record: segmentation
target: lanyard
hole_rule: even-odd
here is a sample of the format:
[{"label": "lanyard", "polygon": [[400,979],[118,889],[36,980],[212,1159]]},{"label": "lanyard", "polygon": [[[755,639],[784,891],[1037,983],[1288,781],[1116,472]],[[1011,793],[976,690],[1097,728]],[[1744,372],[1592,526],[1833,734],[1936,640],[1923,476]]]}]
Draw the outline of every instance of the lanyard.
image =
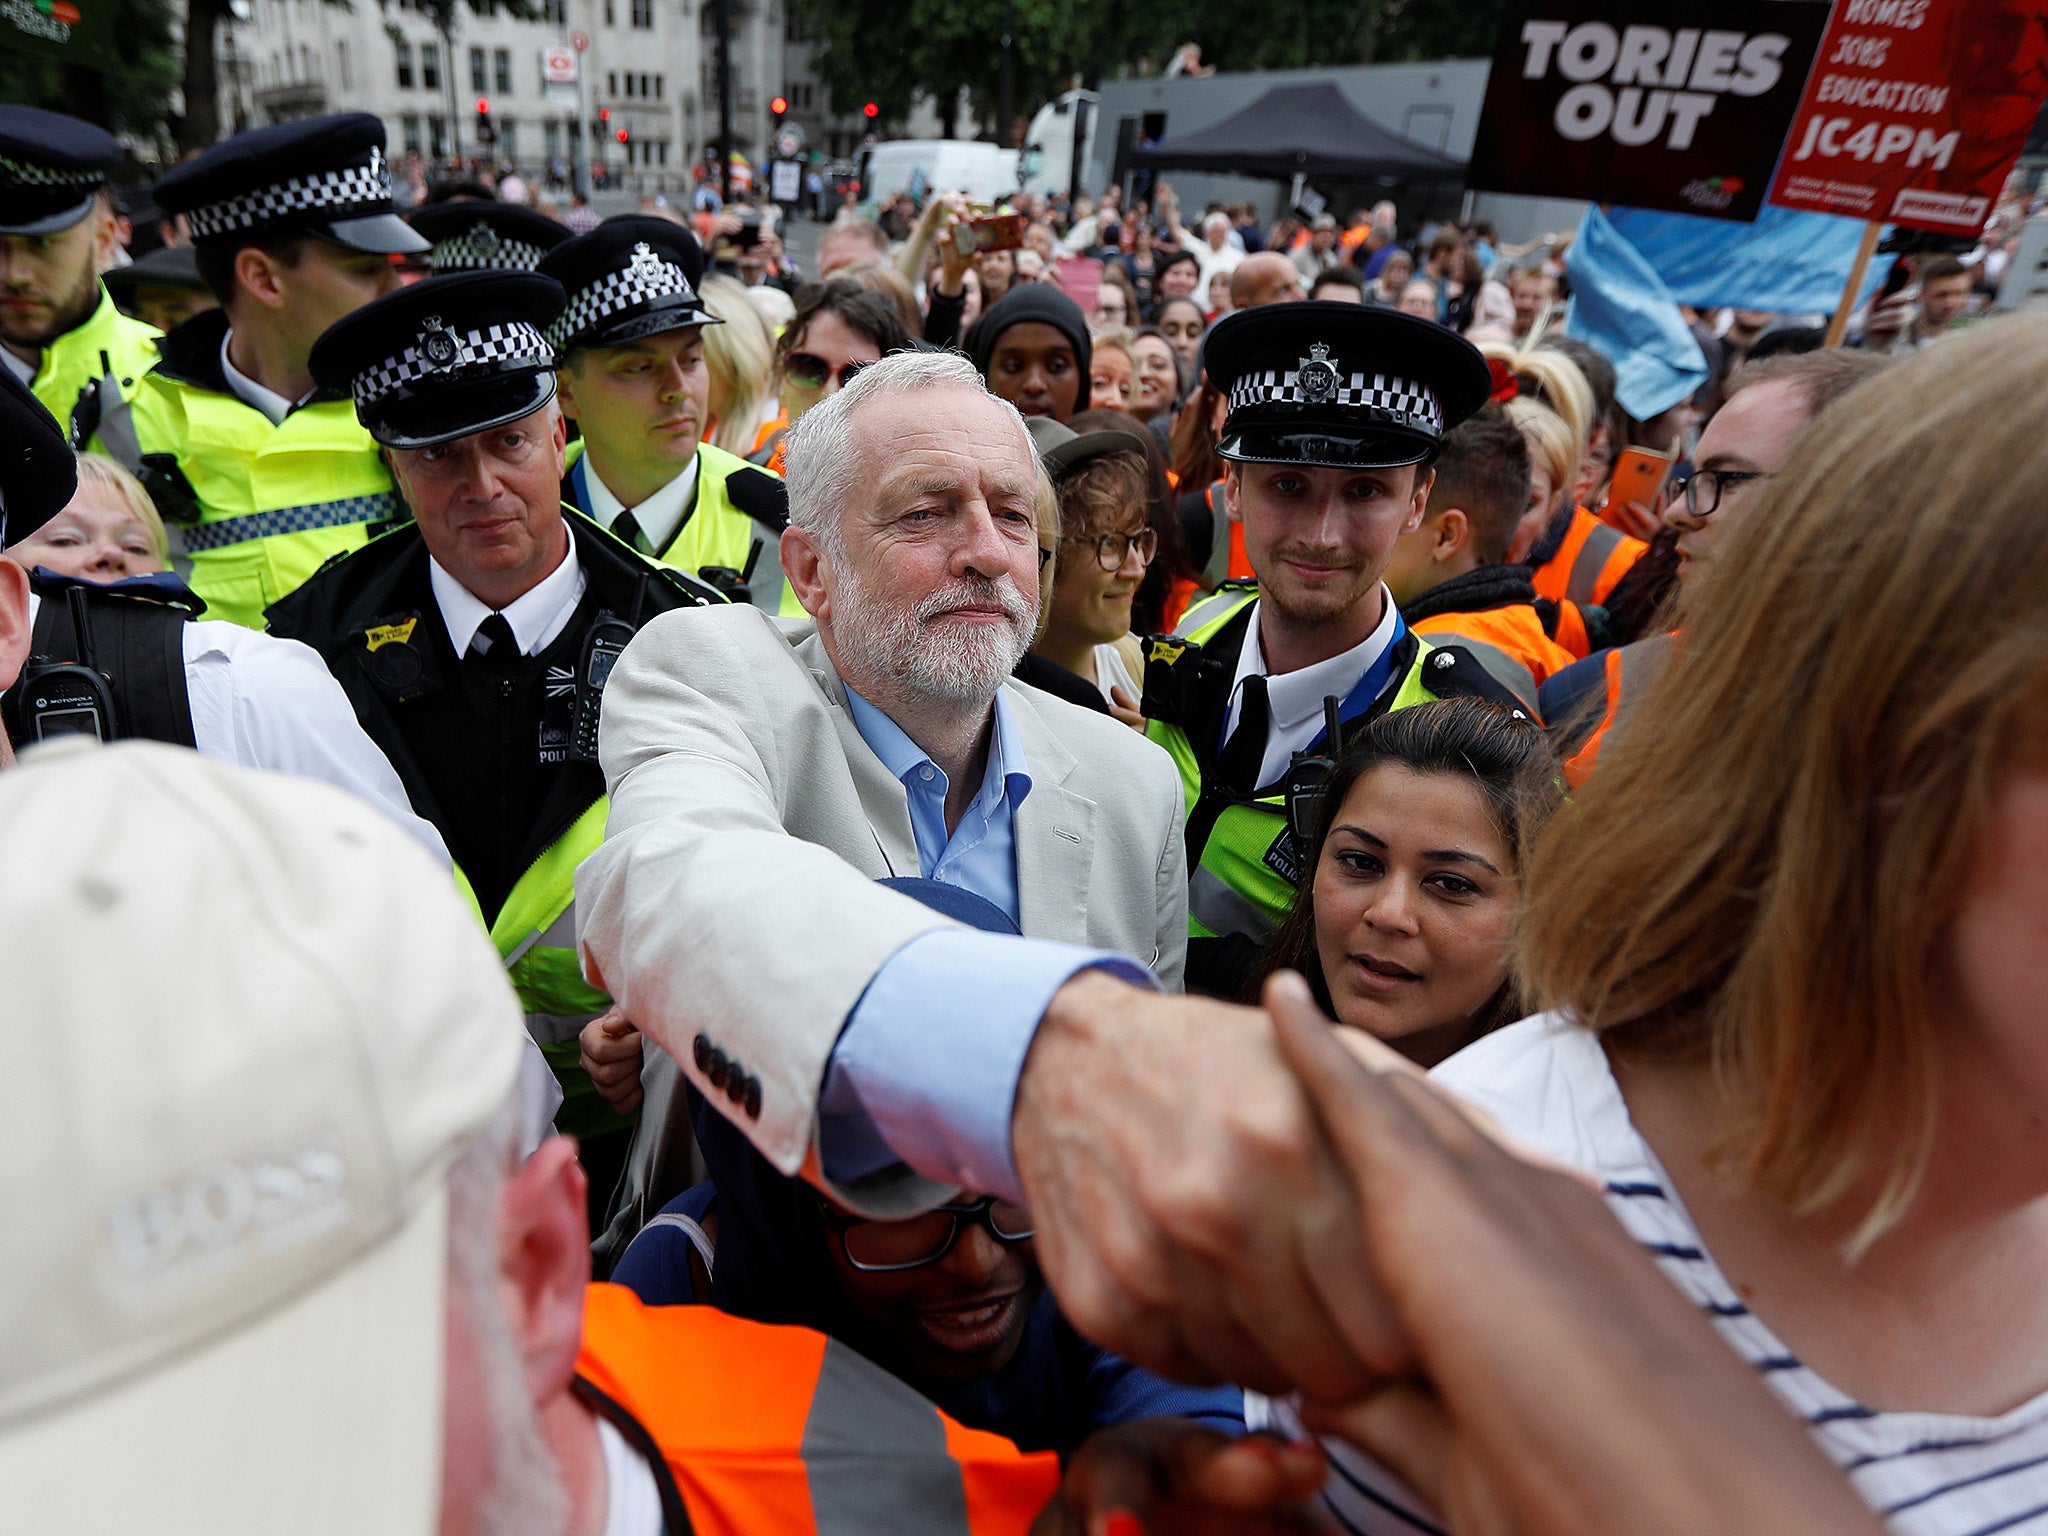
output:
[{"label": "lanyard", "polygon": [[[1387,644],[1343,701],[1339,713],[1340,721],[1351,721],[1368,710],[1388,684],[1401,643],[1409,632],[1405,621],[1397,607],[1394,612],[1394,629]],[[1307,754],[1312,755],[1324,747],[1326,739],[1326,733],[1319,735],[1308,747]],[[1219,729],[1219,751],[1229,732]],[[1226,707],[1223,721],[1228,722],[1229,712]]]}]

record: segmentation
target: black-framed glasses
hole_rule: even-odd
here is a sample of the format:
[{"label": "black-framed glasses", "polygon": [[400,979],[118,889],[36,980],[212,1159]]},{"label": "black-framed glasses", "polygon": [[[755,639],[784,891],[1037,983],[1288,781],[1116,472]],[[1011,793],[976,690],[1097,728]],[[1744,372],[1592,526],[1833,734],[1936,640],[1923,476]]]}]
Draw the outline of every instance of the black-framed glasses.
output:
[{"label": "black-framed glasses", "polygon": [[1038,571],[1042,575],[1053,557],[1054,552],[1051,548],[1041,545],[1038,551]]},{"label": "black-framed glasses", "polygon": [[1121,569],[1130,551],[1136,550],[1141,568],[1149,566],[1157,550],[1158,535],[1155,529],[1147,528],[1135,534],[1111,533],[1095,537],[1072,537],[1064,539],[1065,543],[1094,550],[1098,564],[1104,571],[1113,573]]},{"label": "black-framed glasses", "polygon": [[1028,1242],[1036,1235],[1027,1211],[985,1195],[975,1201],[942,1205],[915,1217],[892,1221],[873,1221],[841,1213],[820,1202],[826,1224],[838,1239],[850,1267],[869,1273],[899,1272],[935,1264],[946,1258],[967,1226],[979,1225],[1004,1247]]},{"label": "black-framed glasses", "polygon": [[836,368],[824,358],[805,352],[792,352],[784,361],[784,372],[792,382],[805,389],[821,389],[836,375],[840,387],[845,387],[863,370],[873,364],[868,361],[847,361]]},{"label": "black-framed glasses", "polygon": [[1768,472],[1754,471],[1699,469],[1677,482],[1674,488],[1683,498],[1688,512],[1695,517],[1706,517],[1717,509],[1727,487],[1774,477]]}]

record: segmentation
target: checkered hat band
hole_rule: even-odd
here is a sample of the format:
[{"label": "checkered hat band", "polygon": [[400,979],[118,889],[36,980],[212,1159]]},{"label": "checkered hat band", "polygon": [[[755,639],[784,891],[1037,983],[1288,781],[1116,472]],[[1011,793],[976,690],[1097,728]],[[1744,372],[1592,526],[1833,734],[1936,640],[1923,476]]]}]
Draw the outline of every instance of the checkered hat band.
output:
[{"label": "checkered hat band", "polygon": [[207,239],[298,218],[310,213],[336,218],[366,216],[391,210],[391,186],[380,157],[379,162],[282,182],[188,211],[187,219],[194,238]]},{"label": "checkered hat band", "polygon": [[499,366],[507,363],[543,369],[554,367],[554,353],[539,329],[524,321],[493,325],[481,330],[439,332],[453,339],[455,355],[442,364],[430,360],[418,341],[403,352],[357,375],[352,386],[352,396],[360,408],[370,408],[395,392],[437,375],[465,373],[481,367],[504,372]]},{"label": "checkered hat band", "polygon": [[523,242],[499,238],[489,241],[479,241],[472,232],[435,243],[429,254],[429,265],[435,273],[462,270],[536,270],[545,253],[540,247]]},{"label": "checkered hat band", "polygon": [[566,349],[573,339],[612,316],[649,301],[679,297],[688,302],[696,303],[697,295],[681,267],[667,261],[642,261],[607,275],[573,295],[565,311],[548,330],[549,339],[559,348]]},{"label": "checkered hat band", "polygon": [[21,187],[52,188],[71,187],[86,189],[97,187],[105,180],[105,173],[98,170],[63,169],[19,161],[0,155],[0,184]]},{"label": "checkered hat band", "polygon": [[1248,406],[1272,404],[1327,405],[1384,411],[1420,422],[1441,433],[1443,426],[1442,409],[1434,392],[1420,383],[1384,374],[1369,375],[1359,372],[1339,376],[1337,389],[1320,401],[1310,401],[1300,388],[1298,371],[1265,370],[1241,376],[1231,387],[1229,406],[1232,412]]}]

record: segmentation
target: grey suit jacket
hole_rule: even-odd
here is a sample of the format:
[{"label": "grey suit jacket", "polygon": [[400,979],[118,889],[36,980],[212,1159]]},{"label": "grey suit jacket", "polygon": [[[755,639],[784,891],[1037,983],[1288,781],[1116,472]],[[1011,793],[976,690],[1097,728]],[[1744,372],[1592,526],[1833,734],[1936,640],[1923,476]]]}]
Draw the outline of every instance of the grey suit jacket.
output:
[{"label": "grey suit jacket", "polygon": [[[606,840],[576,874],[579,942],[586,971],[779,1169],[823,1181],[815,1156],[818,1098],[836,1037],[873,976],[908,941],[949,921],[875,881],[920,870],[905,790],[860,737],[829,656],[810,621],[778,621],[749,606],[670,612],[644,627],[618,662],[606,688],[599,749],[611,796]],[[1123,725],[1011,680],[1006,686],[1032,787],[1015,818],[1020,925],[1027,936],[1089,945],[1134,956],[1177,991],[1184,970],[1187,897],[1181,784],[1167,754]],[[698,1037],[759,1084],[758,1115],[714,1089],[696,1061]],[[944,1187],[911,1177],[860,1192],[857,1205],[877,1215],[917,1209],[943,1197]]]}]

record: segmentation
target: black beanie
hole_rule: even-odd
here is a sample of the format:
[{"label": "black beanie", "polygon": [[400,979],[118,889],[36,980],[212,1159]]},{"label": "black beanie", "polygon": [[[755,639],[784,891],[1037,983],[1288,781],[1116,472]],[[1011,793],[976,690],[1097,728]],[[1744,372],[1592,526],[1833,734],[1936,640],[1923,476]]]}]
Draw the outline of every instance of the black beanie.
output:
[{"label": "black beanie", "polygon": [[986,383],[997,340],[1004,331],[1018,324],[1035,322],[1050,325],[1067,337],[1075,351],[1080,381],[1075,412],[1089,409],[1090,393],[1091,345],[1085,317],[1078,305],[1059,288],[1044,282],[1025,282],[1012,287],[984,313],[967,339],[968,354]]}]

